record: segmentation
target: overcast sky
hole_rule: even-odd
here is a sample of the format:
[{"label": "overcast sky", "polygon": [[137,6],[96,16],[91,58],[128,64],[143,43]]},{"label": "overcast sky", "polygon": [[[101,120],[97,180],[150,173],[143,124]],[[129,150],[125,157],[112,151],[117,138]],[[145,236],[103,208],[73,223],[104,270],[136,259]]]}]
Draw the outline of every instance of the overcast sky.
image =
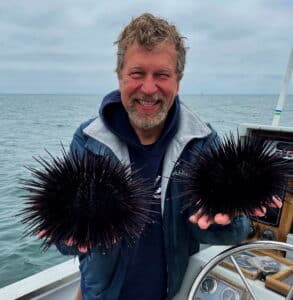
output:
[{"label": "overcast sky", "polygon": [[[279,94],[288,59],[293,43],[293,0],[287,0],[180,0],[135,1],[131,0],[46,0],[0,0],[0,93],[94,93],[103,94],[118,87],[115,73],[116,49],[113,44],[121,30],[132,18],[144,12],[149,12],[167,19],[176,25],[181,33],[187,38],[185,46],[189,47],[184,78],[181,83],[181,94],[212,94]],[[293,93],[293,79],[288,92]]]}]

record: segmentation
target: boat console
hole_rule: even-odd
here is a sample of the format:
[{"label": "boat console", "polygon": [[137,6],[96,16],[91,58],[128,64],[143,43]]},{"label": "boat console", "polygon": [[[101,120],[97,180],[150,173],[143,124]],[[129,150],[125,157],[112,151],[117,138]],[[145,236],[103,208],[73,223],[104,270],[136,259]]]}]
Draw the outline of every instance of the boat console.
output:
[{"label": "boat console", "polygon": [[[180,300],[184,299],[191,300],[224,300],[228,299],[243,300],[259,299],[274,300],[278,300],[285,299],[286,294],[291,293],[287,299],[291,299],[293,294],[292,282],[293,266],[292,260],[284,259],[279,260],[276,258],[263,267],[269,266],[271,268],[276,268],[276,263],[282,271],[283,276],[267,280],[271,277],[268,275],[266,280],[263,276],[251,277],[255,272],[247,267],[247,265],[241,263],[242,256],[249,253],[256,254],[260,261],[264,260],[268,263],[268,249],[275,249],[283,251],[293,251],[293,245],[272,241],[259,241],[255,242],[233,247],[225,246],[211,246],[191,257],[189,264],[183,283],[179,292],[173,300]],[[233,268],[227,267],[226,263],[233,265]]]}]

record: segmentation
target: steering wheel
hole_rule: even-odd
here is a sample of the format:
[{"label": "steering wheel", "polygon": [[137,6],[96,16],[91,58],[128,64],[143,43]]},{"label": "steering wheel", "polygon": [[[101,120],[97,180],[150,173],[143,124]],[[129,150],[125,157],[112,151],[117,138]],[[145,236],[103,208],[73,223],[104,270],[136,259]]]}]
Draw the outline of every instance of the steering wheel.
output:
[{"label": "steering wheel", "polygon": [[[229,257],[232,261],[243,282],[249,293],[252,299],[257,300],[256,296],[251,287],[251,286],[243,274],[238,264],[233,256],[243,251],[264,249],[268,250],[273,249],[283,251],[293,251],[293,245],[280,242],[272,241],[255,241],[257,242],[252,242],[235,246],[225,250],[214,257],[204,266],[197,276],[192,285],[190,292],[189,292],[187,300],[193,300],[200,285],[203,280],[208,274],[208,273],[224,260]],[[293,295],[293,285],[286,298],[286,299],[290,300]]]}]

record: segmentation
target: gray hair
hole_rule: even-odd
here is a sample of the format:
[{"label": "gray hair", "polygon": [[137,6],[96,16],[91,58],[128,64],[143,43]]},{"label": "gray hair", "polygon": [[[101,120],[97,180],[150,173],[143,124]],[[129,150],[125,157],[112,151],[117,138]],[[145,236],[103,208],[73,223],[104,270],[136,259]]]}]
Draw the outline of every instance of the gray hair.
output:
[{"label": "gray hair", "polygon": [[131,21],[123,30],[120,34],[117,41],[113,44],[118,44],[116,73],[119,75],[123,67],[125,54],[129,46],[130,46],[136,42],[140,45],[149,50],[152,50],[156,46],[164,42],[168,42],[175,45],[177,56],[176,67],[177,79],[179,82],[182,78],[185,65],[186,55],[186,49],[184,43],[184,37],[180,35],[175,26],[167,22],[166,20],[156,17],[149,13],[144,13]]}]

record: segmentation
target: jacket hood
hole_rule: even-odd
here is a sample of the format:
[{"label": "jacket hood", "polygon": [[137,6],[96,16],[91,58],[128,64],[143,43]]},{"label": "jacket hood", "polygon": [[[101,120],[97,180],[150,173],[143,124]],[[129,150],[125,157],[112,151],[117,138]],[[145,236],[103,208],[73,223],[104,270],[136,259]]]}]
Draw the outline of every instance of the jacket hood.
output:
[{"label": "jacket hood", "polygon": [[106,107],[112,104],[116,104],[121,103],[121,95],[119,90],[115,90],[111,92],[104,97],[100,106],[99,110],[99,114],[102,119],[104,119],[105,111]]},{"label": "jacket hood", "polygon": [[[143,147],[140,142],[134,130],[129,121],[128,114],[122,104],[121,98],[121,94],[119,90],[115,90],[104,97],[100,107],[99,112],[100,117],[105,125],[110,131],[121,139],[128,144],[140,147]],[[177,131],[179,122],[179,114],[180,110],[179,99],[177,95],[173,104],[169,111],[161,137],[159,139],[156,143],[164,143],[175,135]]]}]

